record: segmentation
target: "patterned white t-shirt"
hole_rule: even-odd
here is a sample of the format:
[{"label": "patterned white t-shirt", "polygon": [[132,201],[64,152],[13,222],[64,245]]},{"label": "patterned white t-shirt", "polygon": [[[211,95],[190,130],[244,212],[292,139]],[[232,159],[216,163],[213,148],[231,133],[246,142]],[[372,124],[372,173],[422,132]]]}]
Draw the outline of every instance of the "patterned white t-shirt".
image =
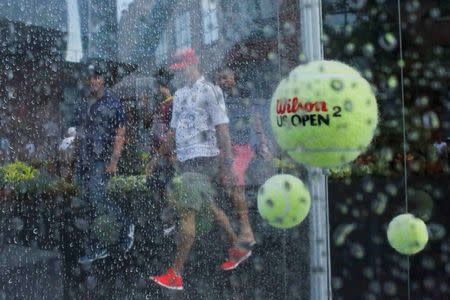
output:
[{"label": "patterned white t-shirt", "polygon": [[176,145],[177,159],[182,162],[191,159],[199,157],[210,157],[217,156],[220,152],[217,143],[215,126],[229,123],[226,108],[222,91],[216,86],[201,77],[191,86],[186,86],[180,89],[175,93],[172,112],[171,127],[176,131]]}]

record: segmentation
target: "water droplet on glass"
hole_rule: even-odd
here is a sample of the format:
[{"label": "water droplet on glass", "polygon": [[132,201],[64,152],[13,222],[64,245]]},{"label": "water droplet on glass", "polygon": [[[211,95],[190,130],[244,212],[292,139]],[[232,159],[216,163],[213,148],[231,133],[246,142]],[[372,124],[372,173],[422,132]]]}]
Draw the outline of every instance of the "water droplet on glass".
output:
[{"label": "water droplet on glass", "polygon": [[429,12],[431,17],[434,18],[439,18],[441,14],[441,12],[439,8],[431,8]]},{"label": "water droplet on glass", "polygon": [[377,194],[376,198],[372,200],[371,204],[371,208],[373,212],[379,215],[383,214],[385,210],[387,205],[388,197],[383,193],[377,193]]},{"label": "water droplet on glass", "polygon": [[350,246],[350,251],[353,256],[358,259],[362,259],[365,255],[365,251],[363,247],[359,244],[355,243]]},{"label": "water droplet on glass", "polygon": [[367,1],[368,0],[350,0],[346,3],[353,9],[357,9],[355,10],[361,9],[366,5]]},{"label": "water droplet on glass", "polygon": [[391,51],[395,49],[397,45],[397,40],[396,36],[392,33],[387,33],[379,37],[378,41],[380,46],[387,51]]},{"label": "water droplet on glass", "polygon": [[395,283],[391,281],[389,281],[384,284],[384,291],[387,295],[392,296],[396,295],[397,291],[397,287]]},{"label": "water droplet on glass", "polygon": [[394,89],[397,88],[398,84],[398,82],[397,77],[393,75],[389,77],[387,82],[388,86],[390,89]]},{"label": "water droplet on glass", "polygon": [[444,226],[440,224],[435,223],[431,223],[427,225],[428,233],[429,231],[429,236],[430,240],[440,240],[445,237],[446,233],[446,230]]},{"label": "water droplet on glass", "polygon": [[364,45],[362,50],[364,55],[367,57],[371,57],[373,56],[375,52],[375,49],[373,45],[374,44],[368,43]]},{"label": "water droplet on glass", "polygon": [[345,242],[347,238],[348,235],[355,229],[356,229],[356,224],[340,224],[335,230],[333,234],[333,239],[336,246],[342,246]]}]

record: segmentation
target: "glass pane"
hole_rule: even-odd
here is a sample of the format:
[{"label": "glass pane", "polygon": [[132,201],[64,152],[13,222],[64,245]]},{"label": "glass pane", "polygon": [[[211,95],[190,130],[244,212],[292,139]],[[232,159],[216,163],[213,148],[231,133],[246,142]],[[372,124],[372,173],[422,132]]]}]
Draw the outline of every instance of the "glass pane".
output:
[{"label": "glass pane", "polygon": [[[445,266],[448,238],[445,229],[444,213],[449,192],[447,186],[449,170],[448,159],[448,138],[449,134],[448,117],[448,88],[445,83],[448,73],[446,58],[449,54],[448,37],[436,32],[447,30],[449,25],[445,18],[448,14],[448,5],[443,1],[323,1],[323,37],[325,58],[343,62],[357,69],[370,84],[376,95],[380,116],[375,138],[368,150],[349,166],[332,170],[329,179],[330,216],[332,237],[332,257],[331,261],[333,294],[336,299],[444,299],[448,293],[449,272],[438,266]],[[403,213],[410,213],[424,221],[427,227],[429,240],[424,250],[412,256],[401,254],[391,247],[387,237],[388,226],[393,218]],[[393,240],[392,244],[405,253],[411,250],[408,246],[398,245]]]}]

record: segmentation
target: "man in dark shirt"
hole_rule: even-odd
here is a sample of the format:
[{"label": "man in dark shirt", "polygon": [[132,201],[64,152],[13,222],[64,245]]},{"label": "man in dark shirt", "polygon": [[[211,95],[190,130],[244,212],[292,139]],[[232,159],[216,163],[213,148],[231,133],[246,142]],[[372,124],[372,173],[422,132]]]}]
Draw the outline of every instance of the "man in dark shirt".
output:
[{"label": "man in dark shirt", "polygon": [[[79,132],[76,155],[76,178],[82,190],[83,197],[91,208],[93,223],[89,228],[88,239],[85,256],[80,258],[79,263],[88,263],[109,256],[109,250],[114,246],[125,253],[131,249],[134,238],[134,225],[130,224],[119,207],[107,197],[106,190],[108,179],[117,172],[117,167],[125,139],[125,113],[120,101],[114,97],[110,91],[105,88],[105,80],[101,68],[97,66],[89,66],[89,81],[90,85],[89,96],[82,100],[76,112],[76,125]],[[113,228],[114,235],[104,227]]]}]

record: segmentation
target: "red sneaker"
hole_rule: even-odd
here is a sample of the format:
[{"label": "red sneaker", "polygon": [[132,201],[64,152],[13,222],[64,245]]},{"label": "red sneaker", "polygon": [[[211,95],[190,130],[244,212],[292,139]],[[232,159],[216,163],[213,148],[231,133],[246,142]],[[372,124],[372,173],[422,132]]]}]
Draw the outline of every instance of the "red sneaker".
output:
[{"label": "red sneaker", "polygon": [[150,280],[151,279],[156,283],[161,286],[165,287],[169,289],[178,290],[183,290],[183,280],[181,276],[177,275],[173,269],[169,268],[166,273],[166,274],[159,276],[150,276]]},{"label": "red sneaker", "polygon": [[235,269],[236,268],[243,262],[251,256],[252,252],[253,251],[245,249],[241,249],[234,247],[228,250],[229,256],[228,260],[225,261],[220,267],[221,269],[226,271]]}]

